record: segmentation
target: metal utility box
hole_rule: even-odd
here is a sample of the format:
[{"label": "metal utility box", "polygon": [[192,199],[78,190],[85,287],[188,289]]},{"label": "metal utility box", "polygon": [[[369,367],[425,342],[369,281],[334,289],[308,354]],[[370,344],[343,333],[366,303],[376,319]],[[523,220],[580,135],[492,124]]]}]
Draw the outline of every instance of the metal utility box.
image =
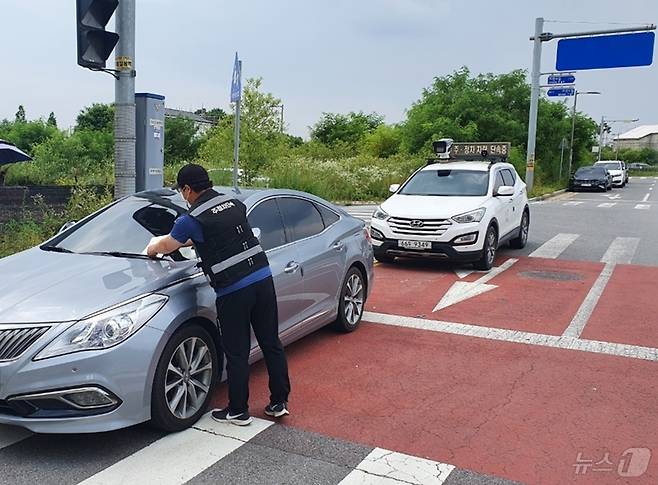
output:
[{"label": "metal utility box", "polygon": [[140,191],[158,189],[164,186],[164,134],[165,112],[165,96],[149,93],[135,93],[136,109],[136,191]]}]

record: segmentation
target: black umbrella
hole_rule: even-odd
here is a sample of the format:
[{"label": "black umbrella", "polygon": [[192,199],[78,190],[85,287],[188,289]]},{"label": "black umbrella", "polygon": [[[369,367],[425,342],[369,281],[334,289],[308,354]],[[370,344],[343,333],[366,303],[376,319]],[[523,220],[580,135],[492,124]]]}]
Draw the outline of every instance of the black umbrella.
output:
[{"label": "black umbrella", "polygon": [[3,165],[17,162],[30,161],[33,159],[21,150],[11,143],[0,139],[0,166]]}]

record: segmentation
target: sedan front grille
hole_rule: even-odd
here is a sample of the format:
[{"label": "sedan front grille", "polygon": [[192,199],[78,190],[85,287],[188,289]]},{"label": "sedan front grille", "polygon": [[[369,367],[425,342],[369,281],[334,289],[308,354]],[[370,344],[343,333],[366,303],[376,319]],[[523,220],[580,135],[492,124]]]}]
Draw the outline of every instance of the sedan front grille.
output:
[{"label": "sedan front grille", "polygon": [[41,326],[37,327],[0,329],[0,361],[10,361],[18,358],[43,335],[51,328],[48,326]]},{"label": "sedan front grille", "polygon": [[398,235],[421,236],[438,236],[444,234],[451,225],[453,223],[448,219],[417,219],[394,217],[392,217],[387,220],[393,233]]}]

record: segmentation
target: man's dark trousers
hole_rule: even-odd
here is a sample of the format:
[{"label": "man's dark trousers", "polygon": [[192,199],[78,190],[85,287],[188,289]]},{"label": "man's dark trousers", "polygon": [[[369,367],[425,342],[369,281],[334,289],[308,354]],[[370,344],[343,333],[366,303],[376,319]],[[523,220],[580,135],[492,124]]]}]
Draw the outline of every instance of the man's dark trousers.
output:
[{"label": "man's dark trousers", "polygon": [[283,347],[278,335],[278,313],[275,290],[272,276],[234,292],[217,298],[217,312],[221,330],[223,350],[226,356],[229,392],[229,412],[234,415],[248,411],[249,387],[249,376],[250,328],[252,328],[264,356],[269,376],[270,402],[275,403],[287,402],[290,389],[287,363]]}]

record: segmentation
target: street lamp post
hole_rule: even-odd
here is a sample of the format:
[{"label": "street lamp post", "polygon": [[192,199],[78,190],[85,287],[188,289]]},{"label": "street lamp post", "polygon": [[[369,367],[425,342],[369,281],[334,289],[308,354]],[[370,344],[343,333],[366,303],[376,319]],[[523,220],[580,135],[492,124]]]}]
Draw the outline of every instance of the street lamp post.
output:
[{"label": "street lamp post", "polygon": [[576,91],[574,97],[574,101],[572,115],[572,123],[571,138],[569,159],[568,174],[571,175],[573,161],[574,147],[575,124],[576,118],[577,100],[579,95],[599,95],[602,93],[598,91],[586,91],[584,92]]}]

